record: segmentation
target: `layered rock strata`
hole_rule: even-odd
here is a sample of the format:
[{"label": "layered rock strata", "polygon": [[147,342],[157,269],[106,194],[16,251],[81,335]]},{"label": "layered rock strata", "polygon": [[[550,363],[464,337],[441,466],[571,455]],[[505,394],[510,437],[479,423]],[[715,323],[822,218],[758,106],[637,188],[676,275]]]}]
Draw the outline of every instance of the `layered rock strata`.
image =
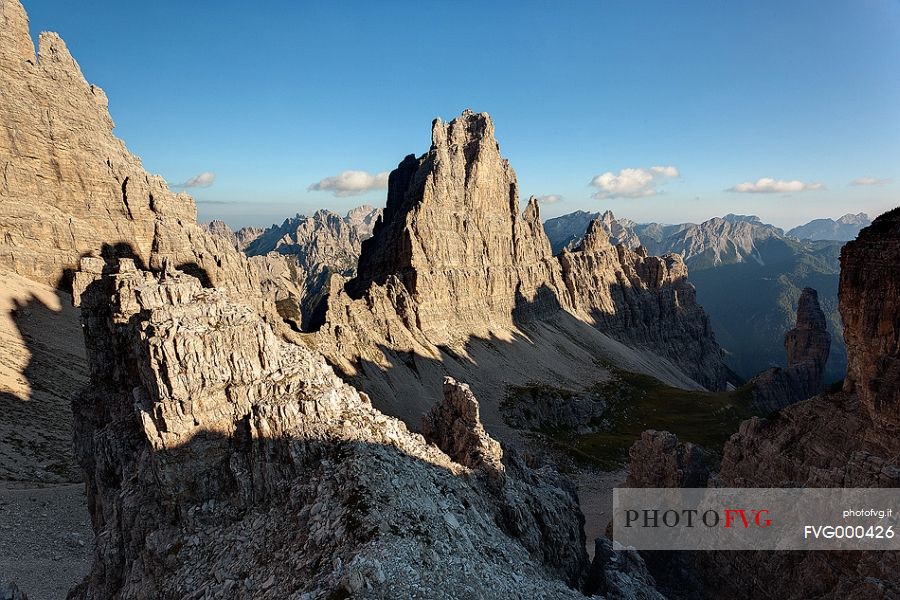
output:
[{"label": "layered rock strata", "polygon": [[841,314],[844,325],[844,337],[848,352],[848,370],[844,390],[857,395],[878,429],[886,431],[900,426],[900,331],[900,277],[897,272],[900,260],[900,207],[877,218],[872,224],[861,231],[856,240],[848,243],[842,248],[840,286]]},{"label": "layered rock strata", "polygon": [[259,286],[254,272],[243,258],[217,237],[208,235],[195,225],[196,208],[189,195],[171,193],[162,177],[147,175],[140,162],[114,134],[104,90],[88,83],[59,35],[41,32],[37,52],[30,36],[27,16],[19,0],[0,0],[0,122],[6,132],[0,139],[0,266],[32,280],[66,288],[81,256],[130,257],[151,269],[159,269],[166,260],[203,278],[205,283],[233,290],[236,297],[251,298]]},{"label": "layered rock strata", "polygon": [[648,256],[642,246],[633,251],[621,244],[612,246],[602,220],[595,220],[590,225],[581,243],[573,252],[563,251],[559,257],[570,308],[605,332],[633,346],[642,347],[668,358],[705,387],[715,390],[724,388],[725,380],[721,351],[716,343],[709,321],[697,302],[694,287],[687,281],[688,272],[680,255],[670,254],[660,257]]},{"label": "layered rock strata", "polygon": [[[373,409],[367,397],[342,382],[316,353],[280,340],[252,309],[228,300],[222,291],[202,288],[197,279],[167,267],[159,276],[137,269],[129,259],[100,274],[89,259],[78,277],[92,385],[74,402],[77,454],[87,476],[89,504],[97,537],[93,569],[71,598],[178,598],[197,593],[242,598],[325,597],[330,594],[366,597],[582,597],[566,585],[579,585],[587,568],[581,517],[574,491],[549,468],[532,468],[512,456],[502,459],[498,445],[483,433],[475,400],[464,386],[447,381],[445,401],[432,412],[430,435],[443,449],[408,431],[402,423]],[[505,474],[502,479],[476,476],[485,469]]]},{"label": "layered rock strata", "polygon": [[[721,353],[685,279],[687,271],[669,258],[657,259],[612,246],[597,260],[593,246],[562,259],[554,257],[540,221],[538,203],[532,198],[520,213],[517,181],[513,169],[501,155],[490,116],[467,111],[449,123],[433,122],[431,150],[420,157],[408,156],[389,177],[387,205],[369,240],[363,241],[357,276],[346,282],[333,278],[317,342],[330,360],[351,376],[358,374],[360,365],[375,364],[382,372],[413,361],[417,375],[422,371],[417,356],[430,363],[447,363],[447,357],[469,356],[481,340],[506,340],[536,336],[565,336],[567,342],[548,342],[558,346],[576,339],[586,346],[580,351],[590,356],[580,375],[601,379],[603,374],[595,365],[616,341],[636,349],[657,366],[646,370],[663,378],[678,370],[703,386],[719,388],[724,385]],[[600,336],[587,330],[592,324]]]}]

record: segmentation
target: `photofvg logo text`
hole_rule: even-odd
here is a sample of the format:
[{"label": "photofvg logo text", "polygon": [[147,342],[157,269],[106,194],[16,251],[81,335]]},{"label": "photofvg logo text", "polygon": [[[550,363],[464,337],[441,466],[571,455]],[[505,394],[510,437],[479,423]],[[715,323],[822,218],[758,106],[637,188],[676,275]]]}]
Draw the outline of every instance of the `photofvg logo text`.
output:
[{"label": "photofvg logo text", "polygon": [[742,527],[746,529],[752,527],[768,527],[772,526],[769,509],[723,508],[725,509],[709,509],[702,512],[696,509],[670,509],[662,511],[658,509],[627,509],[625,516],[625,527],[637,526],[646,528],[705,527],[710,528],[723,527],[727,529],[734,527]]},{"label": "photofvg logo text", "polygon": [[613,522],[613,541],[617,546],[646,550],[843,550],[851,549],[886,550],[900,549],[900,539],[894,536],[897,520],[896,504],[900,502],[900,490],[856,488],[825,489],[735,488],[619,488],[614,491]]}]

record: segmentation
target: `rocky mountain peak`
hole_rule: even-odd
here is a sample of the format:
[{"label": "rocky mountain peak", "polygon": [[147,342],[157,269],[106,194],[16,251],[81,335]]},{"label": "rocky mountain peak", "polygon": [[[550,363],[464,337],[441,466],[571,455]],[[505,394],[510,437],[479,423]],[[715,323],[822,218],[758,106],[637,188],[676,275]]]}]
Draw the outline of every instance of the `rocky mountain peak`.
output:
[{"label": "rocky mountain peak", "polygon": [[605,218],[607,212],[604,216],[593,220],[589,225],[580,244],[576,249],[578,251],[594,251],[611,245],[608,226],[608,222]]},{"label": "rocky mountain peak", "polygon": [[[520,215],[516,174],[505,160],[494,137],[494,126],[488,114],[466,111],[448,123],[434,120],[431,150],[417,159],[410,155],[390,174],[387,203],[382,221],[375,225],[372,238],[363,243],[357,275],[346,287],[352,297],[359,297],[373,284],[383,284],[391,277],[396,277],[416,300],[415,311],[420,328],[438,344],[459,336],[454,331],[484,330],[486,325],[510,325],[513,312],[518,303],[536,300],[541,285],[556,290],[559,277],[554,273],[549,244],[541,226],[537,201],[531,201]],[[546,310],[558,309],[550,303]]]},{"label": "rocky mountain peak", "polygon": [[837,223],[851,225],[866,225],[871,223],[871,218],[865,213],[858,213],[856,214],[848,213],[837,219]]},{"label": "rocky mountain peak", "polygon": [[825,315],[819,304],[817,291],[811,288],[803,288],[798,303],[796,327],[787,333],[785,337],[785,345],[789,367],[810,360],[824,367],[824,363],[827,358],[830,345],[830,336],[827,331]]},{"label": "rocky mountain peak", "polygon": [[29,32],[29,20],[24,8],[19,0],[0,0],[0,63],[14,65],[17,69],[21,67],[21,63],[26,61],[35,62],[35,48]]},{"label": "rocky mountain peak", "polygon": [[730,213],[721,218],[725,221],[731,223],[747,222],[750,223],[762,224],[761,220],[758,216],[754,215],[742,215]]},{"label": "rocky mountain peak", "polygon": [[494,136],[494,125],[490,116],[486,113],[476,113],[469,109],[465,109],[460,116],[446,123],[439,118],[435,119],[432,124],[432,149],[455,146],[468,152],[479,150],[483,147],[489,151],[495,151],[499,156],[499,145]]}]

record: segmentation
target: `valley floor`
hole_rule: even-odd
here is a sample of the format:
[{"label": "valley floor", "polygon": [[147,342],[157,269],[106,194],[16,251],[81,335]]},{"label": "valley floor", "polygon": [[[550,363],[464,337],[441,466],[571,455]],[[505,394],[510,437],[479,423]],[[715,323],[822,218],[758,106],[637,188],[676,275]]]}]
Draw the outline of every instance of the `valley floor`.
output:
[{"label": "valley floor", "polygon": [[90,564],[94,537],[89,518],[83,484],[70,484],[36,487],[32,484],[0,482],[0,580],[13,581],[32,600],[57,600],[66,597],[67,592],[87,574]]}]

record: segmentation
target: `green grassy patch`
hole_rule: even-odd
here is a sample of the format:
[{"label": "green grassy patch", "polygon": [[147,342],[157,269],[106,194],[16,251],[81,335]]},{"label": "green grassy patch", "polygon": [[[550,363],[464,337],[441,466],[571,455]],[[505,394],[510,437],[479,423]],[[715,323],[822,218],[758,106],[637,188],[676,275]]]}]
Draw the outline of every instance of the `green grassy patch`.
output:
[{"label": "green grassy patch", "polygon": [[602,432],[579,435],[563,430],[549,430],[543,432],[557,447],[576,459],[610,470],[624,466],[628,459],[628,450],[644,430],[651,429],[670,431],[682,440],[697,443],[717,452],[737,429],[740,422],[753,414],[749,407],[750,391],[745,388],[729,392],[711,392],[689,391],[668,386],[650,376],[612,369],[613,379],[595,386],[595,392],[606,398],[609,404],[603,416],[608,425]]}]

